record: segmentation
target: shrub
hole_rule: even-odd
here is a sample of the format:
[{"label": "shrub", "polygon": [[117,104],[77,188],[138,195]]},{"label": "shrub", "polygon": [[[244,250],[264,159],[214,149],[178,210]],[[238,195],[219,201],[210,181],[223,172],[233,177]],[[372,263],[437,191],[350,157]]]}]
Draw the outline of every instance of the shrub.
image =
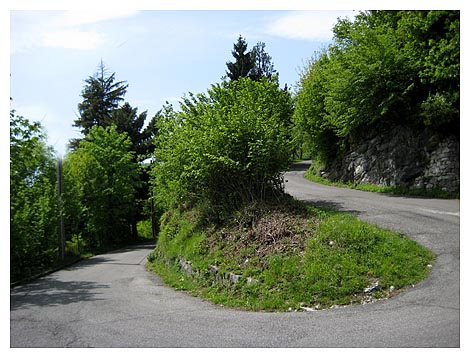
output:
[{"label": "shrub", "polygon": [[153,171],[153,182],[157,199],[166,207],[189,202],[205,202],[211,211],[218,213],[238,207],[241,203],[253,200],[262,199],[282,191],[282,171],[286,169],[290,162],[290,142],[288,132],[289,121],[292,108],[289,92],[280,90],[277,85],[265,80],[259,82],[244,78],[237,81],[212,86],[207,95],[191,95],[182,102],[182,111],[177,113],[170,107],[166,107],[159,120],[160,133],[157,139],[156,162]]}]

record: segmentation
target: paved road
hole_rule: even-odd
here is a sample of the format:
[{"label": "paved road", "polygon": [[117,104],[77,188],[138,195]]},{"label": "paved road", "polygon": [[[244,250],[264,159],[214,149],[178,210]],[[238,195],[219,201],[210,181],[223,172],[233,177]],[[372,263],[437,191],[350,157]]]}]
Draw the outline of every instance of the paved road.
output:
[{"label": "paved road", "polygon": [[351,306],[314,312],[268,313],[238,311],[221,307],[166,287],[159,278],[145,270],[146,257],[152,246],[141,246],[97,256],[28,284],[11,289],[11,347],[456,347],[460,346],[459,269],[459,200],[410,199],[322,186],[305,181],[302,176],[305,165],[298,165],[287,176],[286,188],[295,196],[324,206],[352,212],[365,220],[406,233],[436,253],[437,260],[429,277],[415,287],[389,300],[362,306]]}]

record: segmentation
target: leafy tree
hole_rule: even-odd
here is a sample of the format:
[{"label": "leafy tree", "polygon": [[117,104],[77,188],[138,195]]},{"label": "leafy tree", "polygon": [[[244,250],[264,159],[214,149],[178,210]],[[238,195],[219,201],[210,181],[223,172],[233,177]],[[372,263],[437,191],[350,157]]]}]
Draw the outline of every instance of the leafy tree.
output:
[{"label": "leafy tree", "polygon": [[250,72],[249,75],[250,78],[256,81],[260,80],[264,77],[270,80],[277,80],[277,72],[274,68],[271,57],[265,50],[265,43],[262,42],[258,42],[251,51],[251,54],[253,63],[253,67]]},{"label": "leafy tree", "polygon": [[70,225],[70,236],[80,236],[87,240],[89,245],[94,247],[126,241],[131,236],[131,222],[132,214],[135,210],[135,186],[138,173],[138,166],[134,160],[134,154],[130,151],[132,144],[126,134],[120,134],[114,125],[106,128],[97,126],[92,127],[78,149],[68,154],[64,162],[64,180],[68,194],[64,194],[64,204],[66,208],[68,221]]},{"label": "leafy tree", "polygon": [[413,66],[419,77],[419,103],[420,101],[419,114],[425,125],[437,127],[441,130],[451,130],[458,133],[460,111],[460,11],[402,11],[398,12],[399,20],[397,24],[397,36],[404,42],[403,51],[406,57]]},{"label": "leafy tree", "polygon": [[16,115],[14,109],[10,113],[10,260],[10,274],[12,280],[20,279],[39,272],[53,266],[57,259],[58,237],[58,213],[56,187],[56,176],[54,151],[46,145],[46,136],[40,124]]},{"label": "leafy tree", "polygon": [[[347,38],[350,44],[346,47],[334,45],[330,47],[330,61],[326,71],[327,81],[327,88],[325,104],[328,120],[335,128],[336,133],[341,137],[361,135],[362,126],[375,124],[380,121],[382,126],[386,123],[396,123],[409,113],[410,105],[410,98],[406,95],[415,80],[415,76],[409,65],[408,61],[401,55],[397,38],[388,28],[382,29],[371,28],[359,19],[354,23],[349,23],[350,27]],[[344,23],[340,22],[340,26],[345,27]]]},{"label": "leafy tree", "polygon": [[253,200],[261,200],[282,191],[282,171],[288,167],[290,158],[290,145],[288,126],[292,109],[290,95],[268,80],[254,81],[247,77],[229,83],[213,85],[206,95],[193,96],[182,104],[182,112],[176,112],[169,106],[165,107],[159,122],[160,133],[157,139],[155,156],[159,160],[154,164],[153,181],[155,196],[167,207],[187,202],[206,202],[215,215],[221,215],[228,210],[238,207],[241,203]]},{"label": "leafy tree", "polygon": [[335,129],[334,125],[327,120],[327,112],[325,104],[327,95],[326,89],[327,87],[326,68],[330,62],[327,53],[319,53],[311,61],[299,82],[299,89],[295,97],[295,109],[293,115],[293,121],[295,125],[294,131],[309,147],[308,151],[311,157],[315,157],[323,163],[326,163],[336,155],[338,138]]}]

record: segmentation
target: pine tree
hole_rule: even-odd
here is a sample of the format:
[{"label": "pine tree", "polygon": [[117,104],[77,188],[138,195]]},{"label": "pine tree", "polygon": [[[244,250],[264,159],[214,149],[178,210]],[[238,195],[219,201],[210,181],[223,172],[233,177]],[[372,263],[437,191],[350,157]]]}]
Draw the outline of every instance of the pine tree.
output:
[{"label": "pine tree", "polygon": [[148,112],[138,113],[138,108],[134,108],[127,101],[121,107],[119,103],[124,100],[128,85],[123,81],[115,82],[115,73],[109,75],[102,61],[95,75],[85,79],[86,84],[82,92],[83,102],[78,105],[80,116],[75,122],[74,126],[79,127],[86,139],[74,139],[70,141],[69,147],[75,151],[82,147],[81,143],[85,140],[91,141],[88,134],[96,128],[107,129],[111,127],[119,134],[125,135],[130,140],[129,154],[138,169],[134,176],[135,204],[129,214],[129,219],[132,226],[132,237],[137,238],[137,221],[142,218],[143,204],[149,196],[148,175],[148,170],[143,162],[153,155],[154,147],[153,139],[158,131],[156,127],[156,120],[152,119],[148,125],[144,127]]},{"label": "pine tree", "polygon": [[237,80],[242,77],[248,77],[255,81],[259,81],[263,78],[267,78],[270,80],[277,82],[278,74],[274,69],[271,56],[265,51],[265,43],[259,42],[251,49],[253,50],[247,52],[248,45],[244,38],[240,35],[237,42],[234,45],[234,50],[231,52],[236,61],[226,63],[228,70],[226,74],[233,81]]},{"label": "pine tree", "polygon": [[101,61],[97,71],[94,76],[91,76],[85,80],[86,84],[82,92],[83,102],[79,103],[78,106],[80,117],[75,121],[74,126],[81,128],[82,134],[86,135],[94,125],[103,126],[105,127],[111,124],[111,112],[119,107],[119,103],[123,101],[128,85],[123,81],[115,82],[115,73],[108,75],[105,65]]},{"label": "pine tree", "polygon": [[230,80],[235,81],[241,77],[248,77],[249,73],[253,69],[254,65],[253,57],[250,51],[246,52],[247,50],[247,43],[243,37],[240,34],[238,40],[234,45],[234,48],[232,52],[233,57],[235,58],[235,62],[228,62],[226,63],[228,70],[226,73]]},{"label": "pine tree", "polygon": [[110,115],[110,122],[115,125],[118,132],[121,133],[127,133],[132,143],[131,150],[138,156],[150,154],[143,147],[143,142],[147,139],[145,134],[143,132],[143,128],[147,115],[147,111],[137,114],[138,108],[133,108],[127,101],[123,106],[112,111]]},{"label": "pine tree", "polygon": [[138,108],[133,108],[127,101],[123,106],[112,111],[111,116],[111,121],[116,127],[117,133],[126,133],[132,143],[130,148],[134,155],[134,161],[140,164],[137,181],[135,197],[135,206],[133,211],[129,217],[132,227],[132,237],[137,240],[137,222],[145,218],[143,214],[144,210],[144,206],[150,194],[149,179],[149,166],[141,164],[142,162],[152,156],[155,149],[153,138],[157,134],[156,123],[156,118],[152,119],[148,125],[144,128],[144,123],[146,119],[147,115],[146,111],[138,115]]}]

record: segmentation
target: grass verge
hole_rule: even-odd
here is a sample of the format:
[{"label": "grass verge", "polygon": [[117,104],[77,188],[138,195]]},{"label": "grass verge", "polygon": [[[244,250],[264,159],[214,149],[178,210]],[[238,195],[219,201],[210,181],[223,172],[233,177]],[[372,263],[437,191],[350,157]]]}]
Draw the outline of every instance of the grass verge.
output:
[{"label": "grass verge", "polygon": [[170,286],[207,299],[217,304],[251,310],[280,311],[300,310],[305,308],[322,309],[337,305],[359,304],[390,297],[401,290],[418,282],[427,276],[434,257],[430,251],[401,235],[360,221],[351,215],[317,208],[286,198],[280,203],[253,203],[242,208],[223,224],[217,227],[205,225],[199,209],[173,210],[164,215],[156,250],[149,255],[149,268],[158,274]]},{"label": "grass verge", "polygon": [[383,193],[398,195],[412,196],[433,198],[450,199],[455,199],[459,198],[459,193],[449,193],[441,189],[437,188],[431,190],[423,188],[409,188],[402,186],[381,186],[373,184],[369,184],[345,182],[334,182],[317,175],[309,169],[305,174],[305,178],[313,182],[325,185],[359,190],[363,191]]}]

